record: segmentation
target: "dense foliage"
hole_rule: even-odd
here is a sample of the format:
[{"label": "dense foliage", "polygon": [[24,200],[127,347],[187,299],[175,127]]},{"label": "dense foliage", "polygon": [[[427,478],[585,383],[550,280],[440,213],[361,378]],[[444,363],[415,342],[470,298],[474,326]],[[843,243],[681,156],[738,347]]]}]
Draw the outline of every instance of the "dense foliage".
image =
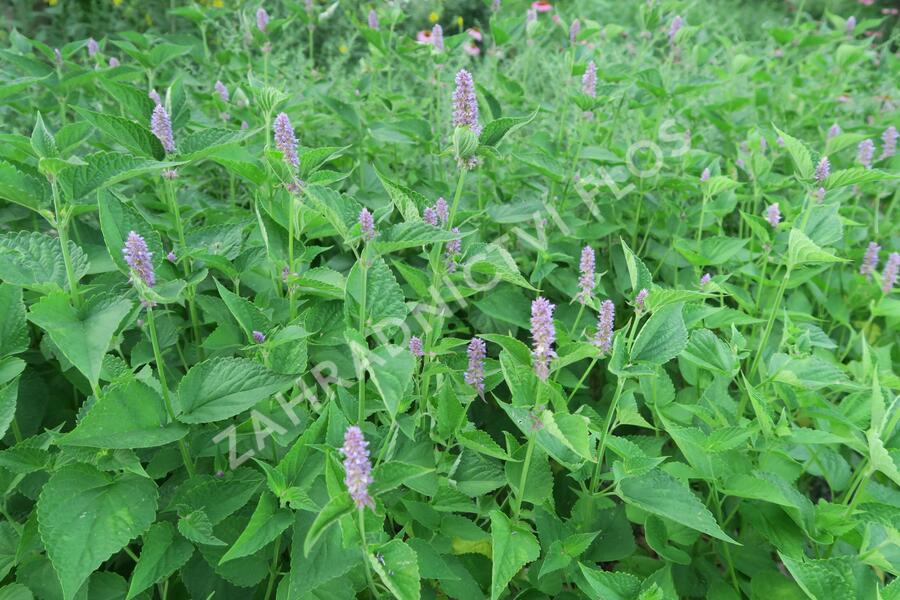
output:
[{"label": "dense foliage", "polygon": [[897,372],[900,161],[896,155],[899,65],[894,10],[868,2],[523,2],[286,2],[195,5],[51,0],[42,10],[18,0],[5,7],[0,83],[0,600],[460,598],[725,599],[900,599],[900,377]]}]

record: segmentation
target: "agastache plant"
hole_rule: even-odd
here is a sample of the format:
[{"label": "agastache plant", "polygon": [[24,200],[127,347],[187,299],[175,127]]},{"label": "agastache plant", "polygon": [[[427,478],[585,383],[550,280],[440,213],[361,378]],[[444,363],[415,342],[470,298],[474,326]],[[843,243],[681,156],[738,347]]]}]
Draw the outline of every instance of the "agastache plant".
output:
[{"label": "agastache plant", "polygon": [[593,339],[593,342],[602,352],[607,353],[611,352],[613,344],[614,336],[615,304],[610,300],[604,300],[601,304],[598,316],[597,330]]},{"label": "agastache plant", "polygon": [[[449,272],[455,272],[457,267],[457,259],[461,252],[461,238],[457,238],[447,242],[445,251],[446,267]],[[458,227],[452,227],[451,232],[455,234],[461,233]]]},{"label": "agastache plant", "polygon": [[267,12],[264,8],[260,7],[256,13],[256,25],[258,30],[265,35],[269,20],[269,16]]},{"label": "agastache plant", "polygon": [[475,93],[475,87],[473,79],[470,73],[465,69],[461,69],[457,74],[455,79],[456,87],[452,98],[454,110],[453,115],[453,127],[468,127],[476,136],[481,134],[481,125],[479,124],[477,99]]},{"label": "agastache plant", "polygon": [[416,357],[424,357],[424,352],[423,343],[421,339],[417,336],[411,336],[409,340],[408,346],[411,353]]},{"label": "agastache plant", "polygon": [[167,154],[174,154],[176,151],[170,118],[165,108],[158,102],[153,111],[150,124],[152,133],[159,140]]},{"label": "agastache plant", "polygon": [[891,124],[883,133],[881,138],[883,143],[882,153],[879,160],[883,160],[895,156],[898,137],[898,129]]},{"label": "agastache plant", "polygon": [[582,304],[585,304],[591,296],[595,285],[595,251],[589,246],[585,246],[582,251],[579,264],[580,270],[579,287],[580,289],[576,299]]},{"label": "agastache plant", "polygon": [[822,183],[829,176],[830,172],[830,164],[829,160],[827,156],[822,156],[815,169],[815,179],[817,183]]},{"label": "agastache plant", "polygon": [[828,140],[841,134],[841,128],[837,123],[833,123],[829,129],[827,134]]},{"label": "agastache plant", "polygon": [[289,118],[286,113],[282,112],[276,116],[273,126],[275,146],[282,153],[284,161],[290,166],[296,168],[299,166],[299,158],[297,152],[297,148],[298,142]]},{"label": "agastache plant", "polygon": [[358,221],[360,225],[361,235],[365,241],[372,241],[376,236],[374,218],[372,214],[367,208],[363,207],[360,212],[358,217]]},{"label": "agastache plant", "polygon": [[549,378],[551,360],[556,357],[554,346],[556,335],[555,327],[553,321],[553,313],[556,307],[543,297],[539,297],[532,302],[531,311],[531,335],[533,342],[533,350],[532,354],[534,371],[540,380],[545,381]]},{"label": "agastache plant", "polygon": [[131,272],[133,280],[138,280],[148,287],[153,287],[156,281],[154,268],[152,262],[152,254],[149,249],[145,239],[139,234],[132,230],[128,234],[122,250],[123,257]]},{"label": "agastache plant", "polygon": [[344,457],[343,465],[345,470],[345,477],[344,482],[353,501],[357,508],[369,507],[374,510],[375,506],[374,502],[368,491],[369,486],[374,482],[371,472],[372,466],[369,458],[368,443],[365,439],[359,426],[354,425],[347,428],[344,438],[344,443],[340,451]]},{"label": "agastache plant", "polygon": [[442,26],[438,23],[433,26],[432,33],[432,38],[431,40],[432,44],[436,50],[441,51],[445,50],[443,32]]},{"label": "agastache plant", "polygon": [[484,397],[484,362],[486,354],[486,345],[484,340],[474,336],[467,347],[468,366],[464,376],[465,383],[473,387],[481,397]]},{"label": "agastache plant", "polygon": [[99,50],[99,45],[97,41],[92,37],[90,37],[87,42],[87,49],[89,57],[94,57]]},{"label": "agastache plant", "polygon": [[597,75],[597,67],[594,61],[592,60],[588,62],[585,72],[582,77],[582,90],[585,95],[594,98],[596,97]]},{"label": "agastache plant", "polygon": [[879,253],[881,249],[880,245],[873,241],[871,241],[868,245],[861,264],[859,273],[869,279],[873,273],[874,273],[879,261]]},{"label": "agastache plant", "polygon": [[767,207],[766,212],[766,219],[770,226],[774,228],[777,227],[781,220],[781,214],[780,210],[779,203],[772,203]]},{"label": "agastache plant", "polygon": [[871,169],[875,150],[874,142],[870,139],[866,139],[858,144],[858,150],[857,161],[867,169]]},{"label": "agastache plant", "polygon": [[219,80],[215,81],[214,89],[218,94],[223,103],[228,103],[230,98],[228,88]]},{"label": "agastache plant", "polygon": [[889,256],[882,273],[882,287],[881,289],[884,294],[890,294],[896,282],[900,268],[900,253],[896,252],[892,252]]},{"label": "agastache plant", "polygon": [[670,44],[674,45],[677,34],[682,28],[684,24],[684,19],[680,16],[675,16],[672,21],[669,28],[668,32],[668,36]]},{"label": "agastache plant", "polygon": [[369,10],[368,15],[368,24],[369,28],[375,30],[379,30],[379,22],[377,13],[374,8]]}]

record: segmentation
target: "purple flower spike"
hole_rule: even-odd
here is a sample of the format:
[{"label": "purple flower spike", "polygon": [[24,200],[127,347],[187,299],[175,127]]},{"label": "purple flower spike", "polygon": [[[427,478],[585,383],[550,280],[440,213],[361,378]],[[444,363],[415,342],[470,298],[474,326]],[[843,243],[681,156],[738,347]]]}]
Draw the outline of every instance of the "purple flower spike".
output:
[{"label": "purple flower spike", "polygon": [[481,134],[481,127],[478,120],[478,108],[474,82],[470,73],[466,69],[461,69],[457,74],[455,79],[456,87],[453,96],[453,104],[454,108],[453,119],[453,127],[469,127],[476,136]]},{"label": "purple flower spike", "polygon": [[590,97],[596,97],[597,71],[596,63],[591,59],[588,64],[582,78],[582,90],[584,94]]},{"label": "purple flower spike", "polygon": [[266,338],[265,334],[262,332],[255,329],[252,333],[253,340],[258,344],[261,344],[265,342]]},{"label": "purple flower spike", "polygon": [[827,138],[830,139],[837,136],[841,134],[842,131],[840,127],[836,122],[828,130]]},{"label": "purple flower spike", "polygon": [[776,142],[779,147],[783,147],[785,146],[785,142],[783,138],[784,137],[779,136],[776,138]]},{"label": "purple flower spike", "polygon": [[773,228],[777,227],[781,220],[781,215],[779,205],[779,203],[773,203],[767,207],[766,214],[766,219]]},{"label": "purple flower spike", "polygon": [[649,292],[646,288],[642,288],[635,297],[634,304],[638,311],[643,311],[645,308],[645,302]]},{"label": "purple flower spike", "polygon": [[816,192],[816,197],[818,202],[821,203],[825,200],[826,191],[824,187],[819,187]]},{"label": "purple flower spike", "polygon": [[569,30],[569,34],[570,44],[574,45],[576,43],[579,32],[580,32],[581,26],[580,20],[576,18],[571,24]]},{"label": "purple flower spike", "polygon": [[283,153],[283,158],[288,165],[295,167],[299,167],[299,158],[297,154],[297,141],[294,130],[286,113],[282,112],[277,115],[273,125],[274,135],[274,139],[277,149]]},{"label": "purple flower spike", "polygon": [[269,20],[269,16],[264,8],[260,7],[256,13],[256,21],[257,27],[259,31],[265,34],[266,30]]},{"label": "purple flower spike", "polygon": [[850,16],[846,22],[846,32],[851,35],[853,34],[857,24],[856,16]]},{"label": "purple flower spike", "polygon": [[377,13],[374,8],[369,10],[368,17],[368,24],[369,28],[375,30],[379,30],[379,23]]},{"label": "purple flower spike", "polygon": [[860,273],[869,279],[875,270],[879,261],[879,253],[882,247],[872,240],[868,245],[860,268]]},{"label": "purple flower spike", "polygon": [[474,387],[479,394],[483,399],[484,393],[484,361],[486,354],[486,345],[484,341],[477,337],[473,337],[467,349],[468,363],[468,367],[464,375],[464,379],[465,383]]},{"label": "purple flower spike", "polygon": [[442,52],[445,48],[443,34],[443,30],[440,24],[436,23],[433,27],[432,31],[431,42],[435,49]]},{"label": "purple flower spike", "polygon": [[148,97],[157,105],[163,104],[160,96],[156,89],[151,89],[148,93]]},{"label": "purple flower spike", "polygon": [[219,80],[217,80],[214,86],[215,91],[218,93],[222,102],[227,103],[229,102],[229,92],[226,86]]},{"label": "purple flower spike", "polygon": [[130,268],[132,272],[132,278],[136,277],[149,287],[153,287],[155,283],[155,275],[152,263],[152,254],[149,250],[145,239],[134,231],[130,231],[125,242],[123,249],[123,258]]},{"label": "purple flower spike", "polygon": [[97,41],[92,37],[90,37],[87,42],[87,49],[89,57],[94,57],[99,50],[99,45]]},{"label": "purple flower spike", "polygon": [[615,306],[611,300],[606,300],[601,303],[600,311],[598,317],[597,330],[593,342],[603,353],[609,353],[612,349],[614,334]]},{"label": "purple flower spike", "polygon": [[704,274],[701,278],[699,283],[701,290],[705,288],[711,281],[711,274],[709,273],[704,273]]},{"label": "purple flower spike", "polygon": [[885,265],[882,275],[882,292],[885,294],[889,294],[895,285],[898,274],[898,269],[900,269],[900,253],[894,252],[889,255],[887,263]]},{"label": "purple flower spike", "polygon": [[830,162],[827,156],[822,156],[815,169],[815,178],[817,183],[821,183],[829,176],[830,172]]},{"label": "purple flower spike", "polygon": [[375,508],[374,502],[368,492],[368,487],[374,481],[371,474],[372,466],[369,458],[368,443],[364,438],[361,429],[357,426],[349,426],[345,433],[344,444],[340,450],[344,457],[343,465],[345,469],[345,484],[358,509],[366,507]]},{"label": "purple flower spike", "polygon": [[[447,264],[447,268],[450,273],[455,272],[457,265],[457,258],[461,252],[461,239],[457,238],[449,241],[446,244],[445,256]],[[460,231],[458,227],[452,227],[451,232],[459,235]]]},{"label": "purple flower spike", "polygon": [[592,294],[595,284],[595,251],[589,246],[585,246],[582,251],[580,261],[580,273],[579,284],[580,290],[577,296],[577,300],[582,304],[585,304]]},{"label": "purple flower spike", "polygon": [[360,212],[358,219],[360,225],[362,238],[369,241],[374,239],[376,235],[374,220],[373,216],[368,209],[364,207]]},{"label": "purple flower spike", "polygon": [[493,0],[491,8],[492,12],[496,12],[495,13],[499,11],[501,7],[501,0]]},{"label": "purple flower spike", "polygon": [[176,254],[172,251],[169,251],[166,257],[168,261],[172,263],[176,263],[177,262],[177,258]]},{"label": "purple flower spike", "polygon": [[412,354],[416,357],[424,357],[423,341],[417,336],[412,336],[409,340],[409,349]]},{"label": "purple flower spike", "polygon": [[435,204],[434,209],[436,214],[442,225],[449,221],[449,207],[447,202],[443,197],[439,197]]},{"label": "purple flower spike", "polygon": [[857,161],[867,169],[871,169],[875,148],[874,142],[870,139],[866,139],[858,144],[858,154]]},{"label": "purple flower spike", "polygon": [[676,36],[678,32],[684,25],[684,19],[680,16],[675,16],[670,25],[669,31],[668,32],[669,42],[674,45]]},{"label": "purple flower spike", "polygon": [[438,226],[438,218],[434,208],[432,207],[426,207],[423,212],[423,221],[432,226]]},{"label": "purple flower spike", "polygon": [[533,341],[533,364],[536,375],[544,382],[548,379],[550,371],[550,361],[557,356],[553,348],[556,334],[553,319],[553,313],[556,307],[543,297],[539,297],[531,303],[531,333]]},{"label": "purple flower spike", "polygon": [[120,63],[118,59],[114,57],[110,57],[108,61],[108,66],[111,68],[119,67]]},{"label": "purple flower spike", "polygon": [[892,157],[896,154],[896,149],[899,132],[895,126],[891,125],[882,133],[883,148],[880,160]]},{"label": "purple flower spike", "polygon": [[173,180],[178,178],[178,174],[177,170],[173,169],[166,169],[161,172],[162,177],[167,180]]},{"label": "purple flower spike", "polygon": [[709,168],[704,168],[704,169],[701,174],[700,180],[701,182],[705,182],[709,179],[711,174]]},{"label": "purple flower spike", "polygon": [[167,155],[175,153],[176,149],[173,137],[171,122],[168,114],[162,104],[156,104],[151,117],[151,132],[155,135],[162,145]]}]

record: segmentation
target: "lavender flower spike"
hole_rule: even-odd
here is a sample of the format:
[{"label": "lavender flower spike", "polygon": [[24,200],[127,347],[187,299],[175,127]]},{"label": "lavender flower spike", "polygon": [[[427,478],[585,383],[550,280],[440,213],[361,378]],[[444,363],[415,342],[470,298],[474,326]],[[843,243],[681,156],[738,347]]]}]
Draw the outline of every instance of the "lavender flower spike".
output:
[{"label": "lavender flower spike", "polygon": [[461,69],[457,74],[455,79],[456,87],[453,96],[453,104],[454,108],[453,119],[453,123],[454,127],[469,127],[476,136],[481,134],[481,127],[478,121],[478,108],[474,82],[470,73],[466,69]]},{"label": "lavender flower spike", "polygon": [[645,302],[647,297],[649,293],[646,288],[642,288],[635,297],[634,303],[637,310],[642,312],[645,308]]},{"label": "lavender flower spike", "polygon": [[275,144],[278,150],[282,152],[285,162],[294,167],[299,167],[299,158],[297,154],[297,141],[294,130],[286,113],[282,112],[277,115],[273,125]]},{"label": "lavender flower spike", "polygon": [[265,34],[266,30],[269,20],[269,16],[264,8],[260,7],[256,13],[256,24],[259,31]]},{"label": "lavender flower spike", "polygon": [[572,22],[569,29],[569,34],[570,44],[574,45],[576,43],[578,34],[579,34],[581,27],[580,20],[576,18]]},{"label": "lavender flower spike", "polygon": [[442,225],[443,224],[449,221],[449,207],[447,202],[443,197],[439,197],[436,202],[434,207],[435,213]]},{"label": "lavender flower spike", "polygon": [[368,209],[364,207],[360,212],[358,218],[361,230],[361,235],[366,241],[370,241],[374,239],[376,235],[374,220],[373,216]]},{"label": "lavender flower spike", "polygon": [[884,268],[882,275],[882,292],[885,294],[889,294],[892,290],[896,282],[898,274],[898,269],[900,269],[900,253],[894,252],[889,255],[888,260]]},{"label": "lavender flower spike", "polygon": [[340,450],[344,457],[343,465],[345,469],[345,484],[357,508],[361,509],[367,506],[374,510],[374,502],[368,492],[368,487],[374,480],[371,474],[372,468],[369,456],[368,443],[364,438],[362,431],[358,426],[351,426],[345,431],[344,444]]},{"label": "lavender flower spike", "polygon": [[443,31],[442,27],[438,22],[433,26],[432,33],[432,37],[431,42],[435,49],[442,52],[445,48],[444,44]]},{"label": "lavender flower spike", "polygon": [[[452,273],[456,271],[457,265],[457,259],[461,252],[461,238],[457,238],[446,242],[445,258],[448,272]],[[458,227],[453,227],[451,233],[457,234],[461,233]]]},{"label": "lavender flower spike", "polygon": [[432,226],[437,227],[438,225],[438,218],[436,213],[434,207],[426,207],[423,212],[423,216],[422,217],[424,222]]},{"label": "lavender flower spike", "polygon": [[702,291],[711,281],[711,274],[709,273],[704,273],[700,280],[699,285]]},{"label": "lavender flower spike", "polygon": [[592,294],[595,284],[595,251],[589,246],[585,246],[582,251],[580,261],[580,269],[581,275],[579,279],[579,284],[580,290],[576,298],[581,304],[585,304]]},{"label": "lavender flower spike", "polygon": [[479,394],[483,399],[484,393],[484,361],[486,354],[486,346],[485,341],[477,337],[473,337],[469,344],[467,349],[468,363],[468,367],[464,375],[464,382],[474,387]]},{"label": "lavender flower spike", "polygon": [[868,246],[864,255],[862,263],[860,267],[860,273],[869,279],[874,272],[879,260],[879,254],[881,247],[876,242],[871,241]]},{"label": "lavender flower spike", "polygon": [[532,302],[531,311],[531,333],[533,341],[533,364],[536,375],[544,382],[548,379],[550,371],[550,361],[557,356],[553,348],[556,335],[553,317],[555,306],[542,296]]},{"label": "lavender flower spike", "polygon": [[265,334],[262,332],[255,329],[252,333],[252,338],[257,344],[261,344],[265,342],[266,338]]},{"label": "lavender flower spike", "polygon": [[596,97],[597,73],[597,68],[595,63],[592,59],[588,64],[582,78],[582,90],[584,94],[590,97]]},{"label": "lavender flower spike", "polygon": [[709,168],[704,168],[704,169],[701,174],[700,181],[701,182],[705,182],[709,179],[711,174]]},{"label": "lavender flower spike", "polygon": [[856,17],[851,15],[846,22],[846,32],[851,35],[853,34],[857,24],[857,20]]},{"label": "lavender flower spike", "polygon": [[815,179],[817,183],[821,183],[829,176],[830,172],[830,162],[827,156],[822,156],[816,167],[815,172]]},{"label": "lavender flower spike", "polygon": [[680,16],[675,16],[671,23],[668,33],[669,40],[670,44],[674,45],[676,36],[678,32],[684,25],[684,19]]},{"label": "lavender flower spike", "polygon": [[168,114],[162,104],[156,104],[152,114],[150,123],[152,132],[159,140],[167,154],[174,154],[176,150],[172,130],[171,122]]},{"label": "lavender flower spike", "polygon": [[766,214],[766,219],[773,228],[777,227],[781,220],[781,215],[779,205],[779,203],[773,203],[767,207]]},{"label": "lavender flower spike", "polygon": [[145,239],[140,235],[134,231],[130,231],[127,237],[122,251],[124,260],[128,265],[132,272],[132,278],[136,277],[148,287],[153,287],[155,284],[155,277],[154,268],[152,264],[152,254],[149,250]]},{"label": "lavender flower spike", "polygon": [[613,343],[614,335],[615,306],[611,300],[605,300],[601,305],[598,319],[597,330],[593,342],[602,352],[607,353],[611,352]]},{"label": "lavender flower spike", "polygon": [[881,160],[892,157],[896,154],[896,149],[899,132],[895,126],[891,125],[882,134],[883,147],[880,159]]},{"label": "lavender flower spike", "polygon": [[423,343],[421,339],[417,336],[412,336],[409,340],[409,349],[412,354],[416,357],[424,357],[424,352]]},{"label": "lavender flower spike", "polygon": [[108,61],[108,65],[110,68],[114,68],[119,66],[120,65],[120,61],[115,57],[110,57]]},{"label": "lavender flower spike", "polygon": [[858,144],[858,154],[857,161],[867,169],[871,169],[875,148],[874,142],[870,139],[866,139]]},{"label": "lavender flower spike", "polygon": [[368,24],[369,28],[375,30],[379,30],[379,23],[377,13],[375,9],[370,9],[368,16]]},{"label": "lavender flower spike", "polygon": [[829,129],[827,134],[828,140],[841,134],[841,130],[840,126],[835,122]]},{"label": "lavender flower spike", "polygon": [[99,45],[97,41],[92,37],[90,37],[87,42],[87,49],[89,57],[94,57],[99,50]]},{"label": "lavender flower spike", "polygon": [[227,103],[229,102],[229,92],[226,86],[219,80],[217,80],[214,86],[215,91],[218,93],[222,102]]},{"label": "lavender flower spike", "polygon": [[156,89],[151,89],[148,93],[148,97],[157,105],[162,104],[162,101],[160,96]]}]

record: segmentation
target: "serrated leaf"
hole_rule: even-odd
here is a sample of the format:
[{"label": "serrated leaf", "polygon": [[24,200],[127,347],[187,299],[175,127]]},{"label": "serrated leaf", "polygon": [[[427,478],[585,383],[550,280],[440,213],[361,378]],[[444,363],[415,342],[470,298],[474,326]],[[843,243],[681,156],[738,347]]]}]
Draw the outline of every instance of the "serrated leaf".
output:
[{"label": "serrated leaf", "polygon": [[630,358],[632,362],[647,362],[659,365],[664,364],[682,352],[688,342],[687,330],[682,315],[683,303],[668,304],[652,314],[649,320],[642,327],[632,347]]},{"label": "serrated leaf", "polygon": [[393,181],[376,169],[376,173],[383,186],[388,193],[393,203],[405,221],[416,221],[420,220],[419,207],[423,207],[428,203],[426,198],[420,194],[400,184]]},{"label": "serrated leaf", "polygon": [[174,527],[169,522],[160,522],[154,524],[143,537],[143,543],[140,556],[131,575],[131,579],[126,600],[129,600],[148,588],[165,579],[187,563],[194,551],[193,545],[178,535]]},{"label": "serrated leaf", "polygon": [[119,476],[103,472],[92,466],[84,464],[74,464],[63,467],[51,476],[43,488],[37,504],[38,526],[41,538],[60,581],[64,600],[72,600],[89,575],[113,554],[149,528],[155,518],[157,505],[157,488],[152,480],[129,474]]},{"label": "serrated leaf", "polygon": [[179,383],[178,396],[182,412],[177,418],[184,423],[205,423],[218,421],[237,415],[276,393],[288,388],[294,382],[292,377],[273,373],[257,362],[243,358],[213,358],[193,366]]},{"label": "serrated leaf", "polygon": [[422,221],[411,221],[395,225],[380,234],[376,240],[376,246],[380,254],[384,254],[408,248],[425,246],[426,244],[441,243],[460,238],[460,235],[428,224]]},{"label": "serrated leaf", "polygon": [[198,544],[214,546],[223,546],[227,543],[223,541],[214,535],[213,525],[205,511],[201,509],[197,509],[179,518],[177,525],[179,533],[189,540]]},{"label": "serrated leaf", "polygon": [[0,286],[0,357],[8,356],[21,353],[28,349],[30,339],[26,319],[26,313],[21,288],[3,282]]},{"label": "serrated leaf", "polygon": [[162,162],[151,159],[114,152],[98,152],[85,157],[86,165],[68,168],[60,179],[62,184],[68,189],[69,197],[75,200],[86,198],[92,203],[96,199],[87,197],[97,191],[139,175],[160,172],[165,169],[181,164],[177,162]]},{"label": "serrated leaf", "polygon": [[637,596],[640,591],[641,583],[639,579],[629,573],[616,571],[612,572],[591,568],[579,563],[580,570],[594,594],[605,600],[631,600]]},{"label": "serrated leaf", "polygon": [[844,260],[821,248],[816,244],[804,233],[798,229],[793,228],[790,232],[788,247],[788,264],[793,267],[807,264],[811,264],[835,262],[842,262]]},{"label": "serrated leaf", "polygon": [[824,186],[829,190],[847,186],[880,181],[900,179],[900,175],[885,172],[878,169],[868,169],[860,167],[856,167],[848,169],[840,170],[833,173],[824,181]]},{"label": "serrated leaf", "polygon": [[396,418],[407,389],[409,388],[412,381],[412,376],[416,366],[416,360],[408,349],[392,345],[382,345],[369,353],[368,371],[373,382],[378,390],[392,419]]},{"label": "serrated leaf", "polygon": [[352,512],[356,506],[348,493],[344,492],[331,498],[327,504],[323,507],[311,525],[306,535],[303,545],[303,556],[309,556],[311,550],[322,535],[328,528],[338,522],[341,517]]},{"label": "serrated leaf", "polygon": [[[381,328],[392,323],[399,323],[405,319],[408,311],[403,292],[390,268],[386,263],[383,258],[379,257],[366,270],[365,279],[366,289],[365,296],[367,327]],[[351,270],[346,283],[346,296],[345,311],[355,319],[358,312],[359,301],[362,296],[362,273],[358,261]]]},{"label": "serrated leaf", "polygon": [[476,429],[474,430],[461,431],[457,435],[457,439],[462,446],[474,451],[496,458],[507,461],[512,460],[506,451],[499,446],[488,433]]},{"label": "serrated leaf", "polygon": [[219,565],[231,560],[251,555],[262,549],[293,524],[294,519],[293,514],[290,510],[280,507],[272,494],[263,492],[249,521],[238,538],[220,560]]},{"label": "serrated leaf", "polygon": [[810,153],[804,144],[797,139],[785,133],[777,128],[775,128],[777,132],[782,139],[794,163],[796,172],[800,178],[805,180],[811,178],[813,174],[813,164]]},{"label": "serrated leaf", "polygon": [[208,128],[199,130],[186,136],[177,146],[177,157],[179,161],[195,161],[215,154],[225,147],[238,143],[250,135],[249,130],[234,130],[218,128]]},{"label": "serrated leaf", "polygon": [[527,564],[537,559],[540,553],[540,546],[532,532],[523,525],[512,521],[504,514],[498,510],[490,511],[491,529],[492,564],[491,573],[491,600],[497,600],[505,589],[510,580]]},{"label": "serrated leaf", "polygon": [[367,557],[372,568],[393,596],[399,600],[419,600],[421,587],[417,554],[410,546],[397,538],[384,544],[370,547]]},{"label": "serrated leaf", "polygon": [[[58,239],[35,231],[21,231],[0,235],[0,279],[15,285],[41,290],[66,289],[68,285],[63,256]],[[77,280],[86,273],[89,267],[88,259],[77,245],[70,241],[69,248],[75,276]]]},{"label": "serrated leaf", "polygon": [[108,351],[110,343],[123,318],[131,311],[132,302],[126,299],[103,296],[94,296],[77,309],[71,305],[67,293],[55,292],[46,296],[32,306],[28,318],[47,333],[66,358],[95,386],[98,382],[104,354]]},{"label": "serrated leaf", "polygon": [[50,189],[44,180],[33,177],[20,171],[13,165],[4,161],[0,161],[0,197],[35,211],[41,211],[46,209],[50,206],[51,200]]},{"label": "serrated leaf", "polygon": [[[150,131],[147,127],[132,120],[110,114],[96,112],[75,106],[76,112],[113,140],[138,155],[161,160],[165,157],[165,152],[160,142]],[[147,122],[149,123],[150,116],[148,113]]]},{"label": "serrated leaf", "polygon": [[491,122],[485,125],[478,139],[480,145],[496,147],[503,140],[505,136],[530,123],[537,115],[540,109],[536,109],[534,112],[527,116],[519,117],[502,117]]},{"label": "serrated leaf", "polygon": [[59,439],[57,443],[63,445],[118,449],[141,448],[160,446],[177,441],[188,433],[188,428],[178,423],[169,423],[163,400],[158,393],[145,383],[135,379],[122,384],[113,385],[105,389],[102,396],[89,410],[75,429]]}]

